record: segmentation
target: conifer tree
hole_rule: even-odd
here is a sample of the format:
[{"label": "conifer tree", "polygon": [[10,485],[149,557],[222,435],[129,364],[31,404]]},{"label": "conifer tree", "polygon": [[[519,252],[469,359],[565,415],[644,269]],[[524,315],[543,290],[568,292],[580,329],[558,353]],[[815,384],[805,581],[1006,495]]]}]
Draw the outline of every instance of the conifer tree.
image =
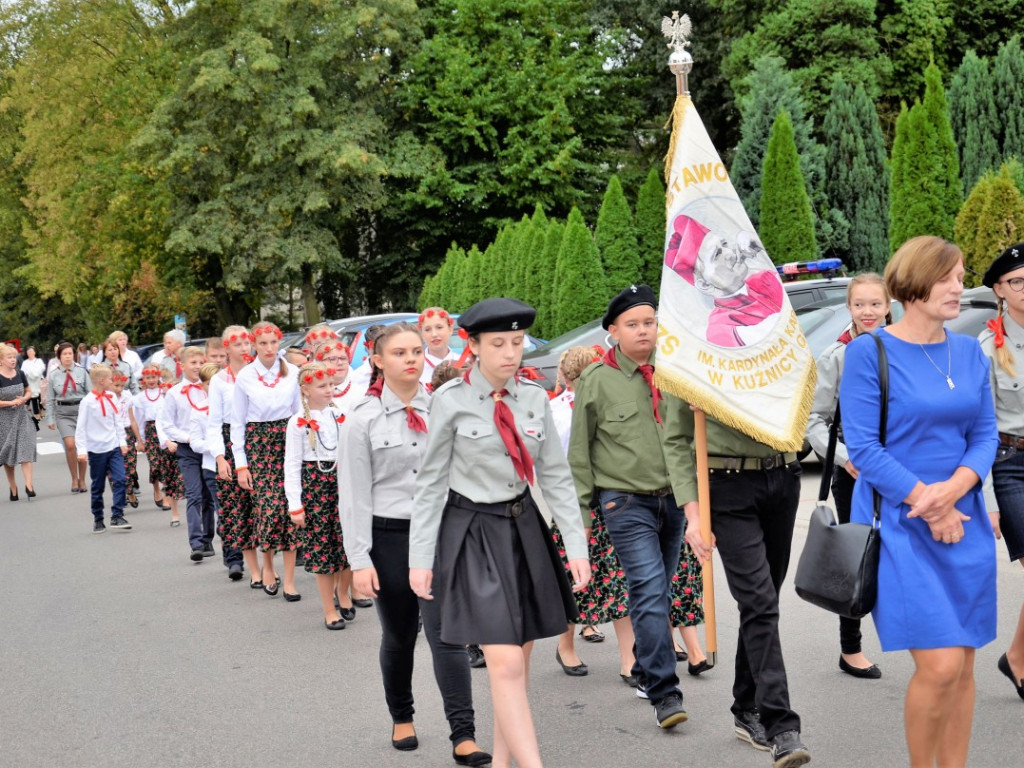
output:
[{"label": "conifer tree", "polygon": [[539,305],[543,298],[543,292],[540,280],[540,273],[543,257],[544,246],[549,226],[548,220],[541,205],[537,203],[531,221],[531,235],[528,252],[526,259],[525,288],[525,295],[523,300],[538,310],[538,318],[540,310]]},{"label": "conifer tree", "polygon": [[513,225],[508,264],[510,283],[507,296],[524,301],[527,293],[526,283],[528,279],[530,247],[532,239],[532,225],[530,217],[524,214],[519,222]]},{"label": "conifer tree", "polygon": [[781,110],[775,120],[770,136],[762,176],[762,192],[760,202],[760,237],[770,257],[777,263],[813,260],[817,254],[813,215],[801,170],[791,122],[787,111]]},{"label": "conifer tree", "polygon": [[1024,50],[1019,36],[1015,36],[1001,45],[993,63],[993,80],[994,100],[1000,133],[1000,149],[1004,159],[1015,157],[1024,162],[1024,90],[1021,85],[1024,81]]},{"label": "conifer tree", "polygon": [[486,270],[488,274],[487,283],[487,297],[498,297],[507,296],[512,281],[509,279],[510,263],[509,255],[512,237],[512,225],[505,225],[498,233],[494,241],[488,249]]},{"label": "conifer tree", "polygon": [[602,315],[608,300],[608,285],[594,238],[580,216],[574,218],[571,213],[561,245],[556,266],[557,291],[555,295],[554,309],[555,325],[552,335],[559,335]]},{"label": "conifer tree", "polygon": [[435,305],[434,298],[436,291],[435,289],[436,275],[427,275],[424,279],[422,287],[417,300],[417,307],[418,311],[422,311],[427,308]]},{"label": "conifer tree", "polygon": [[957,217],[954,232],[956,243],[963,249],[967,271],[965,282],[976,285],[980,283],[980,277],[995,257],[1008,247],[1024,239],[1024,199],[1007,166],[1003,166],[998,173],[987,172],[976,184]]},{"label": "conifer tree", "polygon": [[1000,162],[1000,152],[993,82],[987,61],[979,58],[972,50],[968,50],[953,77],[949,92],[949,107],[951,123],[959,152],[960,168],[964,194],[970,191],[982,174],[997,167]]},{"label": "conifer tree", "polygon": [[556,278],[557,262],[566,225],[558,221],[551,221],[548,226],[544,241],[538,274],[538,278],[541,290],[537,307],[538,315],[538,329],[537,334],[548,339],[558,334],[553,332],[556,325],[554,314],[554,309],[556,298]]},{"label": "conifer tree", "polygon": [[656,168],[652,168],[639,191],[637,200],[635,218],[638,235],[638,241],[642,264],[643,282],[650,286],[657,294],[660,289],[666,234],[666,191],[661,179],[661,172]]},{"label": "conifer tree", "polygon": [[642,280],[642,266],[633,216],[625,196],[618,176],[613,174],[609,180],[598,216],[594,237],[604,269],[606,279],[610,288],[616,291]]},{"label": "conifer tree", "polygon": [[481,284],[483,264],[483,254],[474,243],[467,254],[463,274],[463,311],[485,297],[481,295]]},{"label": "conifer tree", "polygon": [[826,151],[826,190],[832,205],[839,209],[850,223],[849,249],[830,253],[841,258],[848,269],[855,271],[881,271],[888,257],[889,171],[883,137],[876,108],[861,84],[853,88],[840,76],[836,76],[831,94],[829,109],[823,123]]}]

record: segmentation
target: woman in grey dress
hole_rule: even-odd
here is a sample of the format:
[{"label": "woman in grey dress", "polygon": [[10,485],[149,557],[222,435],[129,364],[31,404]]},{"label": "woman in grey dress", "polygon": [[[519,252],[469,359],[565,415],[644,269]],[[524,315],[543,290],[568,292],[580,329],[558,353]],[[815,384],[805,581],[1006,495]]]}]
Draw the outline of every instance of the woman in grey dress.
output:
[{"label": "woman in grey dress", "polygon": [[15,466],[20,463],[25,478],[26,492],[29,497],[35,496],[32,479],[32,465],[36,458],[36,439],[31,416],[27,407],[31,395],[25,374],[17,370],[17,350],[9,345],[0,343],[0,461],[4,466],[10,488],[10,501],[17,501],[19,497],[15,474]]},{"label": "woman in grey dress", "polygon": [[75,348],[69,342],[62,342],[58,347],[57,356],[59,363],[50,373],[47,378],[47,395],[46,418],[48,428],[58,430],[64,444],[65,454],[72,481],[71,493],[86,493],[85,482],[87,456],[78,457],[74,438],[80,402],[88,392],[88,386],[85,369],[74,362]]}]

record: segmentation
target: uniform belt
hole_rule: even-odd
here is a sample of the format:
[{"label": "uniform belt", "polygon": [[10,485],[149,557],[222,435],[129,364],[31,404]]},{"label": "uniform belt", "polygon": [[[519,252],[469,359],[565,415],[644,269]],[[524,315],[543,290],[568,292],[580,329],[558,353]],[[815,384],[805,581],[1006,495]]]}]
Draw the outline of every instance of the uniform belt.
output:
[{"label": "uniform belt", "polygon": [[476,502],[454,491],[449,491],[448,505],[469,511],[480,512],[487,514],[509,518],[518,518],[524,510],[524,501],[528,495],[527,490],[515,498],[506,502],[488,503]]},{"label": "uniform belt", "polygon": [[1024,437],[1001,432],[999,434],[999,440],[1001,445],[1011,447],[1020,450],[1024,450]]},{"label": "uniform belt", "polygon": [[411,520],[407,518],[388,518],[374,515],[372,518],[372,530],[391,530],[409,532],[411,523]]},{"label": "uniform belt", "polygon": [[708,467],[713,470],[717,469],[731,471],[754,470],[752,471],[770,470],[783,467],[798,460],[796,453],[787,453],[783,454],[776,454],[765,457],[742,457],[708,456]]},{"label": "uniform belt", "polygon": [[62,406],[77,405],[81,403],[81,399],[77,400],[56,400],[56,405]]},{"label": "uniform belt", "polygon": [[613,489],[600,489],[612,493],[618,493],[630,495],[638,495],[656,497],[665,497],[671,495],[673,492],[671,487],[666,487],[655,490],[646,491],[635,490]]}]

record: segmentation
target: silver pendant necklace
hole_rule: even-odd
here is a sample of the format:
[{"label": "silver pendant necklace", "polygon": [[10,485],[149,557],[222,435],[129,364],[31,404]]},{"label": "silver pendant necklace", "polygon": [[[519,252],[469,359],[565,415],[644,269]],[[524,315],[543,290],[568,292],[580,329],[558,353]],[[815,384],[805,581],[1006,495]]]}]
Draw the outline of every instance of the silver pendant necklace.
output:
[{"label": "silver pendant necklace", "polygon": [[951,349],[947,333],[946,337],[947,355],[947,370],[944,374],[939,367],[935,363],[925,349],[923,344],[919,344],[919,346],[932,366],[942,375],[943,375],[950,390],[955,389],[955,385],[951,377]]}]

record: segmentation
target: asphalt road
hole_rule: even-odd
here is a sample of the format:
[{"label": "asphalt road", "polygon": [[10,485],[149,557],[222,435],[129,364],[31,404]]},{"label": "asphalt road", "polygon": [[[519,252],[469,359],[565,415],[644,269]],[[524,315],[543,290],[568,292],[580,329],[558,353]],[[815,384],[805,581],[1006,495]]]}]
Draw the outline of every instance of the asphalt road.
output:
[{"label": "asphalt road", "polygon": [[[249,589],[247,580],[230,583],[218,558],[191,564],[185,528],[169,528],[169,513],[157,510],[148,494],[128,516],[135,530],[92,536],[88,495],[71,495],[64,459],[54,442],[37,463],[36,500],[8,503],[6,487],[0,493],[0,541],[4,542],[0,615],[0,766],[241,766],[315,765],[408,767],[454,765],[425,641],[418,644],[415,683],[420,750],[406,754],[392,750],[377,661],[379,626],[373,609],[359,611],[356,620],[340,633],[324,630],[313,577],[301,572],[297,582],[304,599],[294,605]],[[734,738],[729,706],[737,616],[720,569],[717,576],[719,667],[694,680],[679,666],[690,721],[666,733],[656,728],[652,708],[619,681],[614,633],[602,644],[581,644],[580,653],[591,669],[588,678],[569,678],[554,664],[555,640],[536,643],[530,699],[546,766],[582,768],[768,766],[770,759]],[[782,599],[782,631],[793,705],[803,718],[803,737],[819,766],[895,766],[906,764],[901,707],[912,664],[908,653],[881,654],[870,621],[865,622],[865,652],[884,669],[881,681],[859,681],[838,672],[838,620],[798,599],[788,582]],[[969,765],[987,768],[1021,765],[1024,752],[1024,705],[995,666],[1015,626],[1024,591],[1020,566],[1008,563],[999,544],[1000,639],[978,652],[977,701]],[[491,744],[492,720],[486,670],[473,670],[479,742]],[[816,489],[818,466],[807,466],[802,513],[794,543],[794,568]]]}]

